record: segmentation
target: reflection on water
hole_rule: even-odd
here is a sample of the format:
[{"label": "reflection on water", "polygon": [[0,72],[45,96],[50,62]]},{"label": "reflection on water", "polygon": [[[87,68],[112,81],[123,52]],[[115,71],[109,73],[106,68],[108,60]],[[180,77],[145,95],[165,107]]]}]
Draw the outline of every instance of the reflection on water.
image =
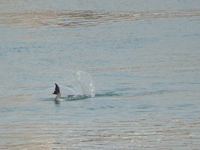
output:
[{"label": "reflection on water", "polygon": [[47,11],[37,12],[15,13],[1,13],[0,16],[1,20],[0,24],[4,26],[16,26],[16,25],[24,27],[35,27],[39,26],[50,27],[74,27],[72,28],[95,26],[101,24],[120,22],[128,21],[141,20],[150,20],[154,19],[171,18],[192,17],[196,17],[200,16],[200,10],[196,9],[187,10],[189,9],[185,10],[171,11],[147,11],[137,12],[127,11],[129,12],[121,11],[98,11],[86,10],[80,11],[82,10],[68,11]]},{"label": "reflection on water", "polygon": [[[150,96],[155,98],[155,100],[151,100],[145,95],[140,94],[141,98],[135,97],[122,97],[114,93],[98,94],[96,98],[92,98],[79,101],[62,101],[61,103],[55,104],[51,101],[36,101],[28,102],[22,99],[24,101],[18,101],[15,97],[13,102],[18,102],[12,106],[1,107],[0,110],[2,122],[1,123],[0,134],[1,139],[0,146],[1,149],[21,149],[30,147],[33,149],[76,149],[82,148],[87,149],[120,149],[147,148],[151,149],[174,148],[198,148],[200,138],[199,133],[200,122],[198,106],[187,102],[180,104],[177,100],[177,106],[173,102],[173,98],[170,102],[166,101],[164,97],[166,94],[160,95],[164,98],[160,98],[160,103],[152,91]],[[172,95],[175,96],[176,92]]]},{"label": "reflection on water", "polygon": [[[86,149],[121,149],[144,148],[154,149],[157,148],[198,148],[200,139],[199,132],[200,118],[184,119],[180,118],[166,119],[157,119],[149,117],[140,119],[130,120],[121,120],[117,121],[115,118],[106,120],[97,117],[96,119],[94,116],[93,120],[77,121],[76,123],[72,123],[68,121],[60,121],[48,123],[30,122],[25,122],[15,123],[15,126],[9,125],[1,126],[7,131],[2,133],[4,138],[9,140],[4,140],[4,144],[0,144],[2,149],[12,149],[16,148],[18,149],[30,147],[35,149],[39,148],[48,149],[64,149],[68,148],[73,149],[79,149],[80,147]],[[12,128],[19,128],[14,132],[12,132]],[[11,143],[8,141],[16,141]]]}]

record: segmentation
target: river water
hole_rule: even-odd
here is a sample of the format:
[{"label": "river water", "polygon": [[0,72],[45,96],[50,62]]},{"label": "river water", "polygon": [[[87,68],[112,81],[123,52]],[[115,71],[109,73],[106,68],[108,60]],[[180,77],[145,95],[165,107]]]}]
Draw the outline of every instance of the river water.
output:
[{"label": "river water", "polygon": [[[2,0],[0,6],[0,96],[1,100],[0,111],[0,149],[68,149],[72,150],[85,149],[111,149],[115,150],[122,149],[198,149],[200,145],[200,42],[200,1],[174,0],[167,1],[161,0],[130,0],[104,1],[78,0],[72,1],[32,0],[26,1]],[[60,87],[63,100],[57,104],[53,102],[55,95],[52,94],[56,82]],[[69,99],[70,94],[82,96]]]}]

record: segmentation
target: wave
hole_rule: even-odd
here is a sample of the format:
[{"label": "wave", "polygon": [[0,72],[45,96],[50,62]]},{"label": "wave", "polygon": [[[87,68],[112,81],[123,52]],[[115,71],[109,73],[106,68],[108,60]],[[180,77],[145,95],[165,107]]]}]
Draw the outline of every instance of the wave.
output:
[{"label": "wave", "polygon": [[117,93],[113,92],[109,91],[111,92],[100,93],[102,94],[96,94],[95,98],[96,97],[107,97],[118,96],[122,96],[122,94]]},{"label": "wave", "polygon": [[[63,99],[68,101],[79,100],[83,100],[88,98],[92,98],[92,96],[90,95],[68,95],[67,97],[63,97]],[[105,92],[107,93],[97,94],[96,93],[95,97],[108,97],[117,96],[121,96],[121,94],[119,94],[112,92]]]}]

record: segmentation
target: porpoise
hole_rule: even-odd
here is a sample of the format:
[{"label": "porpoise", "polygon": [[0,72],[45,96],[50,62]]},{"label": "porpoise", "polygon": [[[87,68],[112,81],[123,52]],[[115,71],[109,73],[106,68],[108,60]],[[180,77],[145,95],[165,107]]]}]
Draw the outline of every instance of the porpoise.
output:
[{"label": "porpoise", "polygon": [[56,102],[60,102],[61,100],[61,95],[59,86],[55,83],[55,90],[53,94],[57,94],[57,95],[54,100]]}]

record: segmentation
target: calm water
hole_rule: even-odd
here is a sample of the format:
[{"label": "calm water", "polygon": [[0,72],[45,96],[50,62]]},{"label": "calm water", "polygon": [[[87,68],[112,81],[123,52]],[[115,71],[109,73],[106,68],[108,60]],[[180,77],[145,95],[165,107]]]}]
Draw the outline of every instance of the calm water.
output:
[{"label": "calm water", "polygon": [[[69,149],[73,150],[82,149],[176,149],[198,149],[200,145],[200,57],[200,1],[173,0],[175,1],[154,0],[150,2],[146,0],[104,1],[67,1],[61,0],[57,2],[49,0],[35,1],[11,1],[2,0],[0,7],[0,96],[1,100],[0,111],[0,149]],[[54,82],[60,85],[62,95],[64,99],[60,104],[55,104],[53,100],[56,95],[52,95],[54,88]],[[81,95],[87,95],[92,98],[85,97],[69,100],[66,95],[74,93]]]}]

